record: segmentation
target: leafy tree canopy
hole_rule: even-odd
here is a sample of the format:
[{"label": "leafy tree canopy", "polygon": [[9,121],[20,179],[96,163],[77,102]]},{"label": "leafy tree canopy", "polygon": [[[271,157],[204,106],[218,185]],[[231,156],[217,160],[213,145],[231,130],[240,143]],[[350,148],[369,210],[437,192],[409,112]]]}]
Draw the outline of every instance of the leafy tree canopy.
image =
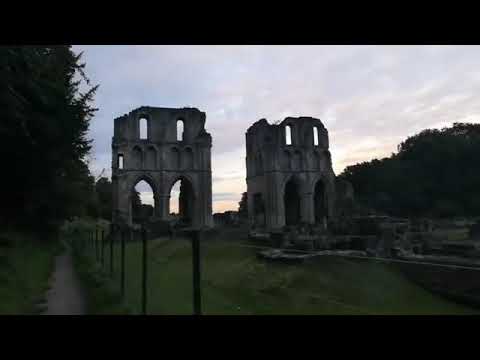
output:
[{"label": "leafy tree canopy", "polygon": [[480,212],[480,168],[477,163],[480,152],[480,124],[456,123],[451,127],[438,129],[427,129],[407,139],[398,146],[398,152],[387,158],[360,163],[346,168],[340,176],[353,184],[357,200],[366,205],[380,212],[398,216],[426,216],[439,217],[462,216],[478,216]]},{"label": "leafy tree canopy", "polygon": [[[75,54],[69,46],[15,46],[0,48],[0,111],[1,115],[0,130],[3,174],[1,190],[0,217],[3,221],[0,225],[21,226],[39,230],[55,230],[64,219],[84,213],[93,196],[94,180],[91,176],[85,159],[91,148],[90,140],[86,137],[90,120],[97,110],[91,105],[97,86],[92,87],[84,72],[85,64],[80,62],[81,54]],[[86,91],[80,91],[81,83],[85,84]]]},{"label": "leafy tree canopy", "polygon": [[247,218],[248,216],[247,197],[247,192],[243,192],[242,195],[242,197],[239,203],[238,214],[240,218]]}]

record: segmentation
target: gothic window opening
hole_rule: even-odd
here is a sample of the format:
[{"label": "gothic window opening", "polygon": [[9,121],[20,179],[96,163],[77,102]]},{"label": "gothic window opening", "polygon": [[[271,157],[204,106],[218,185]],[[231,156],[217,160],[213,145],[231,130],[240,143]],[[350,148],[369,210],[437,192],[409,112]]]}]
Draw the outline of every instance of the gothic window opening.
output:
[{"label": "gothic window opening", "polygon": [[286,145],[292,145],[291,128],[288,124],[286,127],[285,125],[285,137]]},{"label": "gothic window opening", "polygon": [[177,121],[177,141],[183,141],[184,137],[184,124],[183,120],[180,119],[178,120]]},{"label": "gothic window opening", "polygon": [[148,120],[144,117],[143,117],[139,119],[139,129],[140,139],[148,139]]},{"label": "gothic window opening", "polygon": [[123,169],[124,167],[124,156],[121,154],[119,154],[117,158],[117,165],[118,169]]}]

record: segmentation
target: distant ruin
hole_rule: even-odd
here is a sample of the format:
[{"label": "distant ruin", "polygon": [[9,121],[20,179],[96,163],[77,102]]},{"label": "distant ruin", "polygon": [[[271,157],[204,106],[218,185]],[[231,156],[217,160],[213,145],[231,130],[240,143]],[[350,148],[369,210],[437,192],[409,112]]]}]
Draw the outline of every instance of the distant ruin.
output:
[{"label": "distant ruin", "polygon": [[[154,199],[154,213],[151,221],[172,221],[169,207],[171,187],[179,180],[181,180],[179,208],[179,218],[189,226],[197,228],[213,227],[212,210],[211,149],[212,142],[211,135],[205,131],[206,114],[195,108],[165,108],[144,106],[114,120],[114,133],[112,143],[113,223],[132,225],[132,190],[142,179],[152,187]],[[146,131],[142,134],[141,129],[142,125]]]},{"label": "distant ruin", "polygon": [[336,178],[333,171],[329,143],[328,132],[320,120],[312,117],[289,117],[277,124],[269,124],[264,118],[256,122],[246,131],[246,154],[248,206],[249,222],[252,227],[264,228],[268,231],[279,231],[286,226],[293,226],[301,224],[315,224],[325,228],[328,220],[336,215]]}]

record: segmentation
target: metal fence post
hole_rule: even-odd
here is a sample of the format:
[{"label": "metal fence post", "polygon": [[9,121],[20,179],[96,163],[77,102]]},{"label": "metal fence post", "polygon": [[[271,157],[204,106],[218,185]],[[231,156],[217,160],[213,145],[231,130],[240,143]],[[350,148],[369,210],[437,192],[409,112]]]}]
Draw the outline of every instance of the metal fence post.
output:
[{"label": "metal fence post", "polygon": [[95,232],[95,256],[97,263],[99,260],[99,252],[98,235],[98,225],[96,225]]},{"label": "metal fence post", "polygon": [[200,281],[201,283],[200,262],[200,244],[201,230],[195,230],[192,233],[191,241],[192,239],[192,257],[193,279],[193,301],[194,315],[201,315],[201,288]]},{"label": "metal fence post", "polygon": [[125,230],[122,230],[121,233],[121,275],[120,279],[121,283],[121,295],[123,299],[125,292]]},{"label": "metal fence post", "polygon": [[104,235],[104,231],[102,228],[101,233],[101,263],[102,269],[104,266],[104,250],[105,246]]},{"label": "metal fence post", "polygon": [[146,316],[147,310],[147,244],[146,231],[144,227],[142,226],[141,230],[142,242],[142,314]]},{"label": "metal fence post", "polygon": [[113,277],[113,260],[114,262],[113,253],[113,244],[114,238],[117,232],[116,233],[116,229],[114,226],[114,230],[112,233],[110,237],[110,277]]}]

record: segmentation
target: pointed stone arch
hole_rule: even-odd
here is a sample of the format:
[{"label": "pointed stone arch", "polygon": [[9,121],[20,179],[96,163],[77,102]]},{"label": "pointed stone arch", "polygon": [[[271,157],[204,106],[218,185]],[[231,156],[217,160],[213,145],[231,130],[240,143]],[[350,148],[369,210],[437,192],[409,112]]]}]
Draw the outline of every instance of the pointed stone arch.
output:
[{"label": "pointed stone arch", "polygon": [[298,225],[301,220],[301,185],[299,181],[294,176],[290,176],[285,183],[283,190],[283,203],[285,222],[285,226],[291,226]]},{"label": "pointed stone arch", "polygon": [[154,203],[153,206],[153,212],[152,216],[155,217],[158,212],[158,186],[154,178],[149,174],[141,174],[132,178],[132,182],[129,182],[128,191],[128,217],[129,215],[128,223],[133,224],[133,210],[132,206],[133,194],[137,185],[142,181],[148,184],[152,190]]},{"label": "pointed stone arch", "polygon": [[313,198],[314,220],[316,224],[323,224],[326,219],[328,219],[328,210],[327,189],[323,179],[319,178],[316,182],[313,189]]},{"label": "pointed stone arch", "polygon": [[[199,223],[198,215],[196,211],[197,203],[197,196],[195,188],[194,182],[189,176],[185,175],[177,175],[169,182],[167,187],[168,191],[169,197],[170,198],[172,190],[175,184],[180,180],[180,189],[178,209],[178,220],[181,225],[186,226],[193,226]],[[172,212],[170,206],[170,201],[169,199],[168,208],[168,213],[171,214]]]}]

